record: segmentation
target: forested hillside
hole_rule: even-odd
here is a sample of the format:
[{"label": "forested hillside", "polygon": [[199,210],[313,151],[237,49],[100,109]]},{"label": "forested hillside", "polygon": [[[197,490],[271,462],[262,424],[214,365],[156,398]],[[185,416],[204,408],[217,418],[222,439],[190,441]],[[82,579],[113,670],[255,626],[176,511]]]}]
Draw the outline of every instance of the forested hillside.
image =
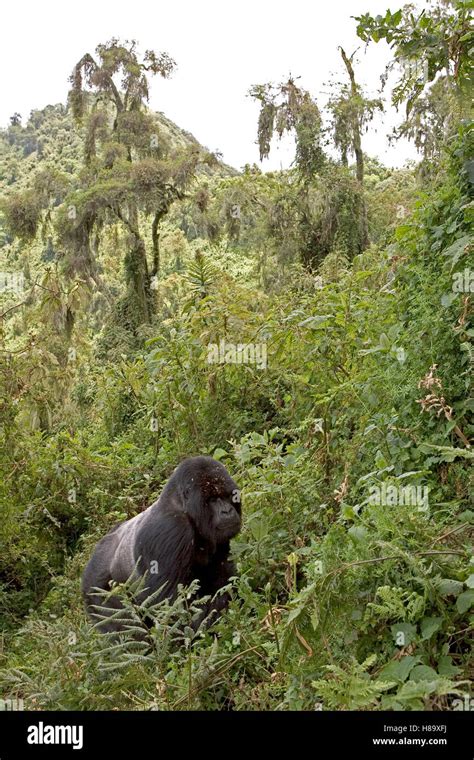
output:
[{"label": "forested hillside", "polygon": [[[371,156],[367,128],[385,105],[359,82],[357,57],[341,49],[341,75],[324,110],[296,77],[276,83],[249,83],[249,93],[261,108],[254,132],[263,159],[287,133],[295,138],[295,159],[291,169],[264,173],[255,163],[236,171],[147,103],[152,76],[169,77],[175,63],[167,56],[112,39],[78,61],[70,77],[68,102],[33,111],[26,121],[16,113],[0,135],[0,482],[0,693],[24,701],[25,709],[294,710],[463,710],[470,693],[474,583],[472,552],[473,500],[473,217],[472,34],[467,1],[455,0],[414,15],[412,8],[354,20],[359,44],[391,46],[391,99],[401,119],[394,136],[413,139],[421,155],[416,165],[393,170]],[[86,618],[80,591],[80,576],[96,542],[116,524],[137,514],[154,501],[179,461],[202,453],[222,462],[242,490],[243,530],[231,543],[238,573],[230,588],[231,605],[211,628],[190,626],[197,606],[185,588],[174,601],[152,605],[153,629],[126,584],[116,591],[135,618],[135,629],[111,641]]]}]

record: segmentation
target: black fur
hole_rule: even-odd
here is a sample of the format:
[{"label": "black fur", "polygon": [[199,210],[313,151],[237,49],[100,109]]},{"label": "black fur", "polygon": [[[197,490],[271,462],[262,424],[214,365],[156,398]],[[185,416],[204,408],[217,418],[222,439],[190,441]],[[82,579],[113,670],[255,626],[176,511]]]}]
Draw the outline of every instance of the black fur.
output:
[{"label": "black fur", "polygon": [[[103,599],[93,589],[109,590],[111,581],[124,582],[132,575],[135,565],[146,580],[145,597],[164,587],[157,600],[175,598],[178,584],[188,585],[194,579],[199,579],[199,596],[213,595],[235,575],[235,566],[229,558],[230,539],[239,532],[241,525],[241,509],[239,489],[223,465],[210,457],[198,456],[183,461],[175,470],[157,501],[139,515],[117,526],[98,542],[92,556],[83,573],[82,589],[91,619],[98,620],[94,607],[104,605]],[[227,606],[228,600],[224,593],[203,611],[203,617],[214,611],[214,616]],[[119,631],[122,625],[116,620],[103,620],[99,627],[104,631]],[[111,614],[121,606],[117,598],[112,596],[106,604]]]}]

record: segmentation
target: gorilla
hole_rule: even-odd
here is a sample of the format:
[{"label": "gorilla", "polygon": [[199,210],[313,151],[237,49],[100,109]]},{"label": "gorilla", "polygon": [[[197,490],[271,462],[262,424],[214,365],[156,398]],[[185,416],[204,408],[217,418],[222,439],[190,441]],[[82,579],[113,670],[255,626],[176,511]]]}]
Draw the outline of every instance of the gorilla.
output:
[{"label": "gorilla", "polygon": [[[120,601],[112,595],[104,602],[103,596],[95,589],[110,590],[111,582],[124,583],[137,569],[139,576],[145,576],[145,589],[141,593],[140,601],[162,588],[153,601],[176,598],[178,584],[187,585],[196,578],[199,582],[199,597],[215,594],[235,573],[235,566],[229,558],[230,541],[241,529],[241,506],[239,489],[223,465],[210,457],[197,456],[186,459],[175,469],[158,500],[138,515],[116,526],[98,542],[83,574],[82,589],[88,614],[103,632],[124,630],[118,615],[108,622],[106,618],[122,608]],[[211,614],[215,618],[228,604],[228,595],[222,594],[207,604],[201,619]],[[96,610],[97,606],[103,608],[99,616]]]}]

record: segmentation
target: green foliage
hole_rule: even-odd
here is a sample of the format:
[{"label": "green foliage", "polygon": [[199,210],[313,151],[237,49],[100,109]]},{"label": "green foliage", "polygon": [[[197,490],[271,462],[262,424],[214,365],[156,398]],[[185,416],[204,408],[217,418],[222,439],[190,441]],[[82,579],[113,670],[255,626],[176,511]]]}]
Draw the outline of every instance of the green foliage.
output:
[{"label": "green foliage", "polygon": [[[438,94],[453,123],[444,137],[439,132],[422,193],[411,169],[392,171],[365,156],[364,188],[351,170],[320,154],[320,122],[314,101],[291,82],[279,90],[259,88],[261,150],[268,153],[272,131],[296,130],[299,154],[294,170],[264,174],[250,165],[240,174],[228,172],[169,123],[138,106],[147,94],[142,65],[167,73],[170,62],[148,53],[137,69],[136,45],[112,42],[98,50],[98,62],[83,58],[71,95],[84,121],[78,133],[58,106],[33,113],[25,129],[17,117],[0,140],[4,269],[20,270],[27,284],[26,293],[1,292],[0,429],[0,614],[4,644],[0,656],[1,693],[23,699],[29,709],[451,710],[454,697],[468,695],[473,602],[472,373],[472,124],[462,119],[440,85]],[[80,575],[95,542],[116,523],[135,515],[154,500],[177,462],[199,452],[223,461],[243,491],[244,529],[231,545],[239,569],[229,609],[210,630],[190,626],[198,610],[190,589],[181,589],[175,603],[134,602],[132,581],[109,591],[121,597],[131,628],[113,643],[86,621],[79,590]],[[409,52],[439,61],[426,35],[452,31],[461,70],[464,41],[456,36],[462,26],[449,11],[424,15],[411,48],[406,11],[359,19],[359,34],[395,43],[395,56]],[[150,320],[135,307],[139,281],[138,250],[148,269]],[[108,117],[117,105],[112,76],[123,77],[116,130]],[[253,360],[237,361],[228,346],[253,346]],[[69,145],[63,160],[46,138],[49,127],[61,146]],[[99,90],[108,102],[103,108],[84,87]],[[146,140],[156,127],[159,138],[156,152]],[[38,148],[24,152],[30,141],[42,142],[46,163]],[[372,245],[364,244],[364,206]]]},{"label": "green foliage", "polygon": [[472,75],[470,57],[473,35],[470,25],[472,7],[469,0],[456,0],[448,4],[438,4],[434,7],[417,13],[411,5],[407,5],[393,13],[389,10],[382,16],[372,17],[369,13],[356,18],[358,35],[364,42],[386,40],[394,52],[394,61],[403,67],[403,77],[394,92],[394,103],[399,104],[406,100],[407,114],[427,82],[433,82],[438,73],[444,71],[455,78],[459,87],[469,86]]},{"label": "green foliage", "polygon": [[387,70],[397,67],[400,77],[392,92],[392,102],[397,107],[404,103],[406,107],[406,119],[395,131],[396,138],[405,136],[413,140],[418,149],[423,153],[424,161],[421,166],[421,171],[425,176],[436,168],[435,164],[439,161],[448,135],[454,135],[460,119],[469,118],[471,114],[472,66],[471,62],[473,38],[472,23],[472,4],[467,0],[456,0],[451,3],[439,3],[428,9],[416,11],[412,5],[407,5],[393,14],[389,9],[384,16],[372,17],[369,13],[356,18],[358,35],[364,42],[385,40],[394,51],[394,57]]},{"label": "green foliage", "polygon": [[321,696],[328,709],[343,709],[356,710],[367,709],[377,703],[382,693],[393,688],[394,682],[386,681],[379,679],[371,679],[367,671],[374,663],[376,659],[374,655],[360,664],[354,662],[352,670],[333,665],[326,666],[326,678],[315,681],[312,684],[317,694]]},{"label": "green foliage", "polygon": [[5,226],[8,233],[13,236],[17,236],[22,242],[29,242],[35,238],[39,222],[41,209],[35,192],[31,191],[23,195],[14,195],[4,201],[1,208],[3,214]]},{"label": "green foliage", "polygon": [[285,132],[294,131],[296,139],[296,155],[295,162],[303,178],[309,179],[322,168],[324,161],[324,155],[321,145],[322,129],[320,113],[316,103],[307,91],[297,87],[293,79],[289,78],[287,82],[276,85],[269,84],[252,86],[249,94],[261,102],[261,109],[258,126],[258,138],[261,160],[269,155],[271,141],[274,131],[280,139]]}]

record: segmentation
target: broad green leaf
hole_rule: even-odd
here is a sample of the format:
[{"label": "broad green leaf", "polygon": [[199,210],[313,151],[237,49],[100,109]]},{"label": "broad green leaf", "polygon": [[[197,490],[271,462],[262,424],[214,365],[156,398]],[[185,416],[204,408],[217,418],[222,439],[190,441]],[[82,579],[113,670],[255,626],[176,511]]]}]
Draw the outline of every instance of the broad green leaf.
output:
[{"label": "broad green leaf", "polygon": [[428,640],[434,633],[440,629],[442,621],[442,617],[426,617],[421,620],[420,626],[421,632],[421,636],[422,640]]},{"label": "broad green leaf", "polygon": [[405,682],[410,672],[420,659],[411,655],[407,655],[398,660],[393,660],[381,670],[380,676],[385,679],[393,679],[399,682]]},{"label": "broad green leaf", "polygon": [[452,595],[457,595],[461,593],[463,589],[463,583],[454,579],[438,579],[435,583],[436,587],[441,595],[445,596]]},{"label": "broad green leaf", "polygon": [[438,665],[438,671],[441,676],[451,677],[460,674],[462,671],[462,669],[453,665],[452,658],[447,655],[443,655],[439,658]]},{"label": "broad green leaf", "polygon": [[438,677],[438,675],[434,669],[428,666],[419,664],[415,666],[410,673],[410,681],[418,682],[423,681],[429,681],[427,682],[435,681]]},{"label": "broad green leaf", "polygon": [[463,614],[469,610],[474,604],[474,589],[468,589],[462,593],[457,597],[456,604],[456,608],[459,613]]}]

